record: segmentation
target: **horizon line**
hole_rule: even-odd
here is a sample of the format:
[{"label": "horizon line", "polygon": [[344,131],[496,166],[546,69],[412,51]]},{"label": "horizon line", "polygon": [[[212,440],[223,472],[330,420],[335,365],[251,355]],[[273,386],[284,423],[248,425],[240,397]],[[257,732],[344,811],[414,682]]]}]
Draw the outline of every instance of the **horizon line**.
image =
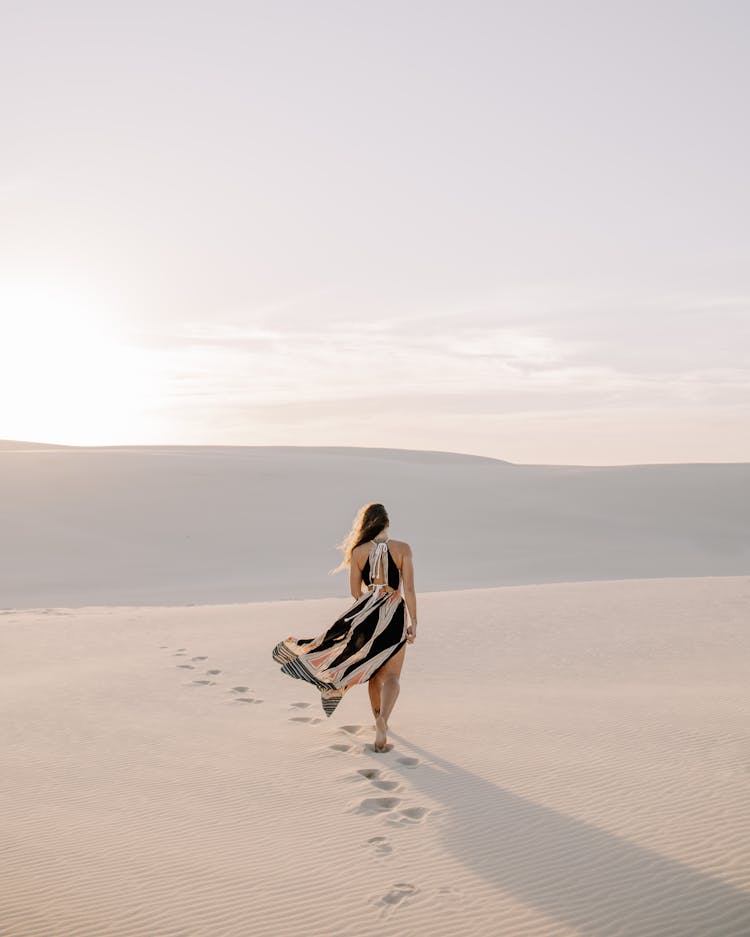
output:
[{"label": "horizon line", "polygon": [[743,461],[701,461],[610,463],[552,463],[530,462],[518,463],[496,457],[481,454],[450,450],[428,449],[410,449],[401,447],[341,445],[268,444],[204,443],[126,443],[102,445],[87,445],[43,442],[24,440],[0,439],[0,452],[60,449],[75,450],[152,449],[286,449],[309,450],[337,450],[416,453],[450,456],[494,462],[504,466],[522,467],[577,468],[623,468],[669,466],[732,465],[746,465],[750,463],[750,459]]}]

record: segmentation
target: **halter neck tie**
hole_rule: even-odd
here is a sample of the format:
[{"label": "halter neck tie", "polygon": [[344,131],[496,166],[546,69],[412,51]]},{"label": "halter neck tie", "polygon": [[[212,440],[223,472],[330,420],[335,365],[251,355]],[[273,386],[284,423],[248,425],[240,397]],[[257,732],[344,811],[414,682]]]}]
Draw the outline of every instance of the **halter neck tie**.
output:
[{"label": "halter neck tie", "polygon": [[375,579],[382,569],[384,576],[387,559],[387,541],[377,542],[373,541],[377,545],[373,552],[371,564],[371,580]]}]

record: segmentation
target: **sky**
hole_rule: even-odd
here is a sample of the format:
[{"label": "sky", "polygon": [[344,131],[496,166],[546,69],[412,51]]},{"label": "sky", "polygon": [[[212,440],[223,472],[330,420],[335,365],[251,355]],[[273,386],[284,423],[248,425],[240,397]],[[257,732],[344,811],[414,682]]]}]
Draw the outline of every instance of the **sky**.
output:
[{"label": "sky", "polygon": [[466,452],[532,465],[750,461],[750,226],[748,96],[750,85],[750,5],[745,2],[421,0],[268,0],[264,2],[5,2],[0,6],[0,318],[0,438],[79,445],[172,444],[369,446]]}]

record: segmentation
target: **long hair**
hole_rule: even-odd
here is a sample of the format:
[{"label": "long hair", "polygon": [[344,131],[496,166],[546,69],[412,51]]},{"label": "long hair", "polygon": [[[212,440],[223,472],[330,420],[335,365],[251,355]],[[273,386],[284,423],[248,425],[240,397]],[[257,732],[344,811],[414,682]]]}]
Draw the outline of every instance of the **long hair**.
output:
[{"label": "long hair", "polygon": [[350,530],[337,548],[343,552],[343,559],[337,567],[328,572],[332,575],[350,564],[352,552],[358,545],[372,539],[389,525],[389,516],[383,504],[379,503],[367,503],[360,508],[355,516]]}]

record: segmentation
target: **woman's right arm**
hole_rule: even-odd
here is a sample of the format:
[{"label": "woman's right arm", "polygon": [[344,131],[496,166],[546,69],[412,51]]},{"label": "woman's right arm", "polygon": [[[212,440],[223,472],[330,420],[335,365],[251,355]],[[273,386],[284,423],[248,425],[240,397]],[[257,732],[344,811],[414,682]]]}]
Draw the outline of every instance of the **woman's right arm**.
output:
[{"label": "woman's right arm", "polygon": [[414,583],[414,572],[412,551],[408,543],[404,543],[403,548],[402,565],[401,569],[402,577],[402,583],[405,601],[406,606],[409,614],[410,623],[407,629],[407,642],[412,644],[416,637],[417,629],[417,612],[416,595]]}]

